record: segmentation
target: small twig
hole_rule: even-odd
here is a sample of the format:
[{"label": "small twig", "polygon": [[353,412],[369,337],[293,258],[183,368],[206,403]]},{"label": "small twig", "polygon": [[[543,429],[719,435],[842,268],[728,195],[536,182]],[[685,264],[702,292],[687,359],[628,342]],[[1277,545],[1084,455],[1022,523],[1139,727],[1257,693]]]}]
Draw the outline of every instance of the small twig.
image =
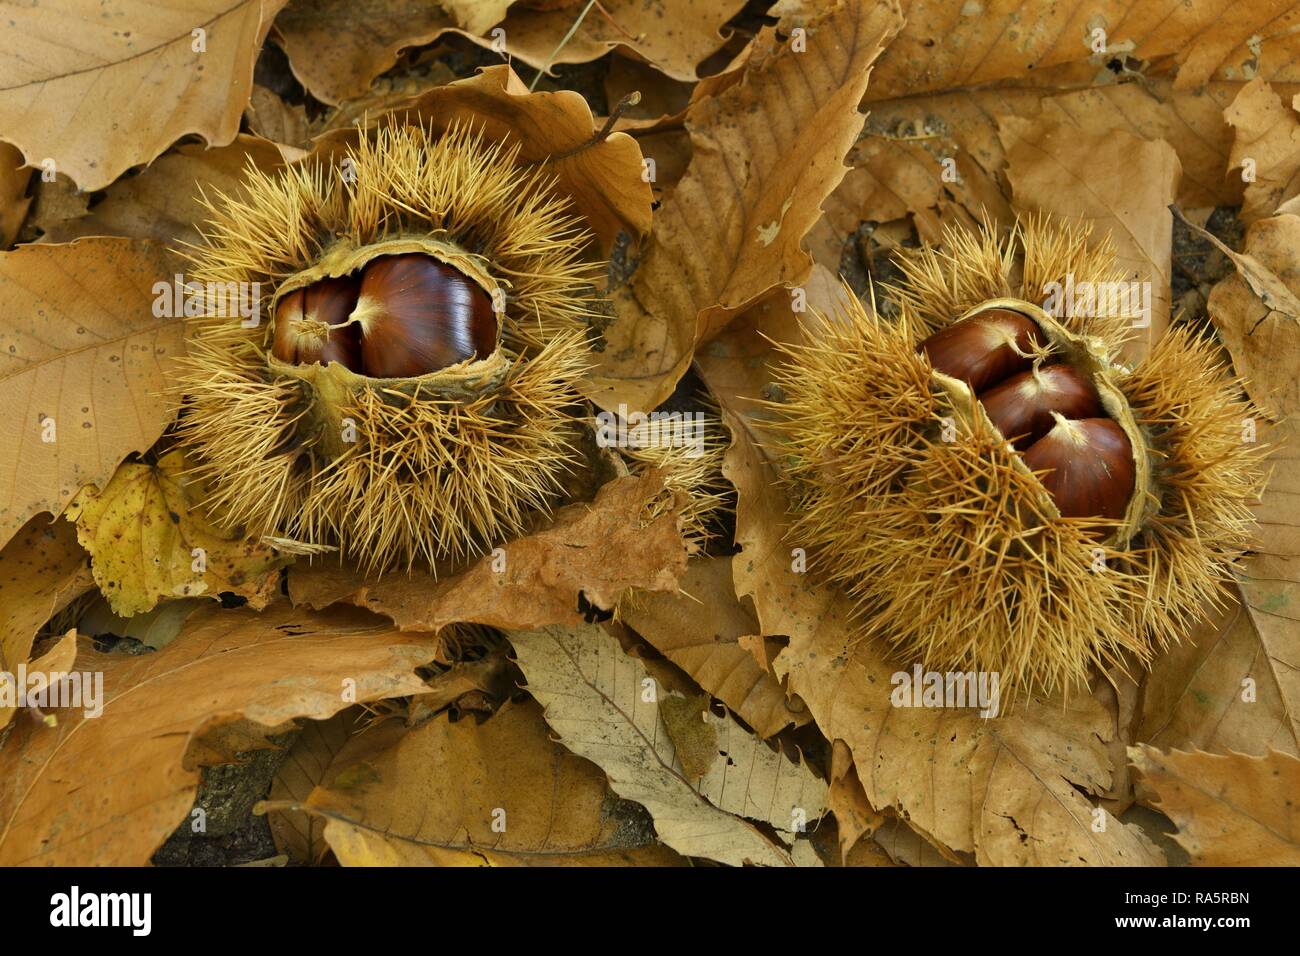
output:
[{"label": "small twig", "polygon": [[616,122],[626,110],[639,104],[641,97],[640,91],[632,91],[620,99],[610,114],[602,128],[586,141],[578,146],[561,153],[549,155],[536,162],[549,162],[561,159],[579,153],[596,145],[605,140],[611,133]]},{"label": "small twig", "polygon": [[537,73],[529,87],[530,91],[534,90],[541,78],[550,68],[554,62],[555,58],[563,48],[572,38],[580,27],[589,12],[596,4],[596,0],[589,0],[572,25],[549,56],[545,64]]}]

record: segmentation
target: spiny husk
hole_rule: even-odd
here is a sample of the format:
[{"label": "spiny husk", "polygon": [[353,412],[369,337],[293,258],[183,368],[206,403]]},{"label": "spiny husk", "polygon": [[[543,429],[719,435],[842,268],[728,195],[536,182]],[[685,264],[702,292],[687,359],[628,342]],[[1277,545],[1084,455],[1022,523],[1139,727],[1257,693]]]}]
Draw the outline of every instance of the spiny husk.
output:
[{"label": "spiny husk", "polygon": [[1251,504],[1262,490],[1264,447],[1243,441],[1243,420],[1257,414],[1211,344],[1175,328],[1130,372],[1115,361],[1128,329],[1112,317],[1061,316],[1061,325],[1095,343],[1142,436],[1152,466],[1145,490],[1153,499],[1125,542],[1098,519],[1064,518],[1043,503],[1045,489],[983,415],[963,415],[919,348],[922,339],[990,298],[1014,297],[1040,302],[1042,286],[1072,270],[1077,281],[1110,281],[1118,275],[1108,254],[1082,248],[1087,233],[1039,220],[1018,227],[1004,243],[989,234],[947,234],[948,252],[925,250],[906,263],[900,318],[892,323],[857,301],[807,329],[807,343],[786,347],[775,377],[784,401],[772,403],[781,440],[775,451],[795,501],[790,543],[810,548],[809,573],[822,574],[852,597],[859,636],[888,641],[900,662],[937,670],[998,672],[1004,688],[1045,694],[1082,687],[1094,668],[1122,664],[1124,651],[1144,666],[1220,598],[1251,535]]},{"label": "spiny husk", "polygon": [[[198,283],[260,283],[268,302],[286,290],[383,252],[433,244],[440,259],[465,262],[476,282],[507,291],[498,349],[490,356],[410,379],[373,379],[338,366],[288,366],[270,355],[271,323],[245,329],[238,320],[210,314],[196,321],[175,391],[183,400],[179,437],[199,454],[198,472],[213,488],[209,506],[252,534],[292,539],[308,547],[334,544],[369,570],[464,559],[527,527],[532,513],[546,509],[560,491],[560,475],[574,457],[576,384],[589,361],[586,326],[594,303],[590,266],[581,258],[589,237],[549,178],[516,164],[516,151],[484,142],[466,127],[455,127],[438,139],[417,127],[391,127],[362,139],[341,164],[303,164],[272,175],[251,169],[239,194],[209,199],[210,217],[202,244],[188,249]],[[341,439],[344,423],[355,431]]]},{"label": "spiny husk", "polygon": [[[717,533],[719,514],[734,504],[734,489],[722,474],[722,464],[730,439],[715,407],[712,411],[702,412],[702,433],[699,453],[685,445],[657,444],[642,448],[630,447],[620,449],[632,473],[639,474],[650,467],[664,470],[664,487],[667,492],[684,492],[687,501],[680,514],[684,539],[691,553],[703,552]],[[656,500],[654,518],[672,505],[673,495],[666,495]]]}]

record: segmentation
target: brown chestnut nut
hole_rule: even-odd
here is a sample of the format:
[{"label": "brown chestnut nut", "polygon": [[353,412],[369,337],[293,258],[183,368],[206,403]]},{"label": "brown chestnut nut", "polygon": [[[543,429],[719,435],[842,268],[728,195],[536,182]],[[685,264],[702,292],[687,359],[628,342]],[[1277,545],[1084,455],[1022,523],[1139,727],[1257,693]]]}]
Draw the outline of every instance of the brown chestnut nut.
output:
[{"label": "brown chestnut nut", "polygon": [[1046,346],[1047,340],[1038,325],[1026,316],[1008,309],[994,308],[963,320],[929,336],[920,344],[936,370],[965,382],[976,392],[986,389],[1015,373],[1030,368],[1036,347]]},{"label": "brown chestnut nut", "polygon": [[1068,419],[1058,413],[1052,413],[1056,424],[1050,431],[1023,452],[1024,463],[1035,472],[1045,472],[1040,479],[1064,517],[1100,517],[1119,521],[1124,515],[1135,487],[1136,471],[1131,443],[1119,425],[1109,418]]},{"label": "brown chestnut nut", "polygon": [[413,377],[450,366],[471,358],[486,358],[495,349],[498,327],[490,296],[481,286],[455,268],[420,252],[379,257],[368,262],[361,272],[359,297],[353,317],[360,324],[362,372],[373,377]]},{"label": "brown chestnut nut", "polygon": [[[276,358],[292,364],[326,364],[337,361],[354,372],[360,369],[361,349],[359,329],[354,325],[345,325],[357,302],[358,284],[352,277],[323,279],[282,296],[276,307],[272,351]],[[325,332],[325,326],[338,326]]]},{"label": "brown chestnut nut", "polygon": [[1024,450],[1048,432],[1055,424],[1051,413],[1058,412],[1070,419],[1087,419],[1104,415],[1097,390],[1088,378],[1068,364],[1057,363],[1015,374],[980,394],[978,398],[994,425],[1019,450]]}]

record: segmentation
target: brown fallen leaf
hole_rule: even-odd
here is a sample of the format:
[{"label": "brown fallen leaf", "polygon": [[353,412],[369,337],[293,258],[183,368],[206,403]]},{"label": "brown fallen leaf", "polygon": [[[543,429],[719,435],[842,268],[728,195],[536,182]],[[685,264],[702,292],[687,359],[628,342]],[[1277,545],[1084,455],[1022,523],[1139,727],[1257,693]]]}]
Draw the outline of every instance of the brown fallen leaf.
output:
[{"label": "brown fallen leaf", "polygon": [[1173,838],[1188,851],[1193,865],[1218,866],[1300,866],[1300,810],[1295,799],[1300,790],[1300,758],[1274,751],[1255,757],[1233,753],[1222,755],[1200,752],[1160,751],[1146,745],[1130,748],[1130,758],[1158,799],[1154,805],[1180,828]]},{"label": "brown fallen leaf", "polygon": [[653,198],[650,183],[643,175],[642,156],[636,140],[626,134],[597,129],[590,109],[581,95],[570,90],[531,93],[508,66],[485,67],[478,75],[440,86],[393,106],[383,121],[420,123],[439,131],[456,122],[474,125],[489,140],[518,145],[522,162],[541,166],[559,181],[559,190],[570,197],[606,250],[621,230],[637,240],[650,230]]},{"label": "brown fallen leaf", "polygon": [[1256,511],[1258,523],[1253,554],[1246,561],[1238,583],[1226,593],[1224,606],[1187,634],[1187,639],[1158,658],[1143,681],[1135,739],[1163,750],[1193,750],[1261,755],[1273,749],[1300,757],[1300,616],[1295,609],[1300,606],[1300,457],[1292,426],[1268,426],[1261,422],[1257,440],[1272,445],[1272,478]]},{"label": "brown fallen leaf", "polygon": [[567,748],[595,762],[606,774],[614,791],[647,807],[662,841],[683,855],[704,857],[730,864],[793,865],[788,852],[741,817],[760,819],[787,832],[812,823],[824,810],[826,786],[803,766],[791,763],[725,717],[716,726],[721,754],[697,784],[686,774],[660,712],[658,689],[641,662],[623,652],[617,640],[596,625],[579,625],[509,633],[530,692],[545,708],[545,718]]},{"label": "brown fallen leaf", "polygon": [[697,80],[697,67],[724,45],[723,26],[744,7],[744,0],[602,0],[601,10],[590,9],[572,36],[565,40],[586,3],[573,3],[554,9],[529,9],[530,4],[517,4],[501,26],[508,52],[537,70],[554,64],[583,63],[595,60],[616,49],[629,51],[673,79],[687,81]]},{"label": "brown fallen leaf", "polygon": [[1228,164],[1229,171],[1240,169],[1245,180],[1244,199],[1239,217],[1242,221],[1251,222],[1272,215],[1282,203],[1300,193],[1300,120],[1293,106],[1285,106],[1267,82],[1258,77],[1243,87],[1224,114],[1224,119],[1234,128],[1234,141]]},{"label": "brown fallen leaf", "polygon": [[1271,637],[1278,646],[1274,657],[1251,610],[1242,603],[1240,589],[1233,589],[1224,608],[1188,633],[1186,639],[1156,660],[1142,682],[1139,719],[1134,738],[1163,750],[1192,749],[1221,753],[1232,751],[1257,755],[1274,748],[1300,757],[1300,687],[1294,677],[1300,657],[1284,648],[1297,642],[1286,634],[1287,621]]},{"label": "brown fallen leaf", "polygon": [[411,730],[394,723],[355,737],[333,759],[327,776],[298,807],[325,823],[324,837],[343,865],[532,866],[676,865],[681,859],[654,841],[654,834],[614,799],[600,769],[552,741],[539,705],[532,701],[507,704],[481,725],[471,720],[451,722],[445,714]]},{"label": "brown fallen leaf", "polygon": [[1246,379],[1246,389],[1252,400],[1274,418],[1288,417],[1300,410],[1300,383],[1294,371],[1300,362],[1300,259],[1296,244],[1300,239],[1300,215],[1284,214],[1258,221],[1247,229],[1244,252],[1237,254],[1208,233],[1193,226],[1193,231],[1210,241],[1232,261],[1237,271],[1215,285],[1208,302],[1209,314],[1233,360],[1234,369]]},{"label": "brown fallen leaf", "polygon": [[[28,662],[37,633],[48,620],[72,601],[93,587],[87,555],[77,542],[74,529],[66,523],[45,515],[36,515],[0,550],[0,672],[16,674],[20,666]],[[10,722],[15,712],[12,706],[0,705],[0,731]]]},{"label": "brown fallen leaf", "polygon": [[182,635],[161,651],[136,657],[98,654],[83,643],[74,668],[102,679],[100,700],[82,698],[82,706],[59,710],[57,729],[19,721],[0,749],[0,865],[145,865],[164,838],[183,820],[195,797],[199,772],[183,763],[188,744],[205,732],[242,717],[269,727],[300,717],[323,720],[352,704],[420,692],[425,685],[414,671],[432,656],[436,640],[432,635],[398,633],[392,625],[363,611],[346,608],[311,614],[282,603],[260,612],[211,608],[192,615]]},{"label": "brown fallen leaf", "polygon": [[1175,195],[1181,171],[1176,153],[1164,142],[1148,142],[1118,130],[1090,135],[1055,121],[1032,122],[1008,116],[998,124],[1008,155],[1010,179],[1018,210],[1045,212],[1094,224],[1097,239],[1109,235],[1117,253],[1117,266],[1125,271],[1127,282],[1143,282],[1142,303],[1150,306],[1145,328],[1136,323],[1123,356],[1133,362],[1144,357],[1169,325],[1172,219],[1166,212]]},{"label": "brown fallen leaf", "polygon": [[733,588],[730,557],[703,557],[692,559],[679,583],[680,593],[636,594],[619,605],[619,618],[714,697],[720,699],[762,738],[768,738],[789,726],[803,726],[812,718],[800,704],[789,702],[779,683],[739,642],[743,637],[757,633],[758,625],[752,614],[738,603]]},{"label": "brown fallen leaf", "polygon": [[22,153],[9,144],[0,142],[0,250],[6,250],[14,243],[32,202],[26,191],[34,170],[24,167]]},{"label": "brown fallen leaf", "polygon": [[692,164],[657,213],[654,234],[632,280],[615,294],[616,318],[605,331],[606,347],[589,381],[588,397],[605,408],[651,409],[668,396],[689,365],[696,343],[712,337],[738,314],[781,286],[804,282],[813,263],[800,244],[821,215],[821,206],[847,171],[843,162],[865,119],[858,110],[872,62],[902,23],[895,4],[848,0],[808,27],[807,50],[798,53],[767,28],[754,42],[744,80],[692,105],[686,119],[693,146]]},{"label": "brown fallen leaf", "polygon": [[919,143],[890,139],[877,135],[863,140],[849,156],[850,170],[823,205],[824,214],[807,238],[806,244],[815,262],[838,274],[844,241],[865,221],[886,222],[912,215],[922,238],[932,241],[937,238],[937,219],[931,211],[938,206],[944,192],[940,162]]},{"label": "brown fallen leaf", "polygon": [[501,21],[514,0],[440,0],[439,5],[451,15],[459,26],[467,32],[475,35],[484,33],[487,29]]},{"label": "brown fallen leaf", "polygon": [[172,361],[183,353],[183,316],[153,315],[154,283],[168,283],[180,266],[158,243],[119,239],[89,239],[66,245],[25,246],[0,255],[0,402],[10,412],[0,430],[0,457],[11,464],[0,477],[0,542],[6,541],[33,515],[44,510],[57,515],[83,485],[105,485],[121,460],[131,453],[148,450],[170,421],[175,411],[161,393]]},{"label": "brown fallen leaf", "polygon": [[[201,0],[187,0],[162,6],[140,0],[116,0],[98,16],[87,16],[77,3],[65,2],[12,9],[0,41],[0,61],[5,79],[0,90],[0,135],[21,150],[28,165],[40,166],[48,157],[84,191],[102,189],[131,166],[148,163],[186,134],[197,133],[213,146],[233,141],[251,89],[254,59],[277,13],[288,0],[238,0],[230,5]],[[68,30],[75,22],[78,42],[69,43]]]},{"label": "brown fallen leaf", "polygon": [[173,450],[159,457],[157,464],[123,463],[101,492],[93,488],[82,489],[65,510],[64,517],[76,524],[80,543],[90,553],[96,582],[115,613],[127,617],[149,611],[162,599],[206,595],[216,599],[225,591],[245,597],[253,608],[260,609],[280,593],[280,570],[287,562],[259,540],[232,533],[215,525],[201,505],[207,491],[188,473],[184,451]]},{"label": "brown fallen leaf", "polygon": [[896,864],[917,867],[951,867],[959,864],[947,858],[921,835],[907,825],[903,820],[889,819],[884,822],[873,838],[875,844],[883,849]]},{"label": "brown fallen leaf", "polygon": [[250,95],[250,101],[245,110],[244,117],[249,129],[254,135],[275,143],[295,147],[306,147],[317,127],[308,117],[305,108],[302,104],[290,104],[268,88],[255,84]]},{"label": "brown fallen leaf", "polygon": [[79,634],[91,637],[110,635],[134,639],[155,650],[159,650],[176,638],[190,614],[209,603],[205,598],[190,598],[162,601],[149,612],[124,618],[114,613],[108,602],[101,594],[83,611],[76,623]]},{"label": "brown fallen leaf", "polygon": [[136,176],[122,179],[108,188],[102,200],[88,214],[48,225],[44,239],[51,242],[67,242],[83,236],[126,236],[142,239],[154,239],[173,245],[200,240],[199,228],[209,215],[201,202],[203,190],[210,196],[218,191],[240,197],[244,171],[250,163],[268,172],[283,164],[283,155],[275,143],[241,133],[230,145],[208,149],[190,143],[160,158]]},{"label": "brown fallen leaf", "polygon": [[1058,89],[1066,78],[1084,82],[1107,70],[1109,61],[1130,57],[1150,63],[1168,61],[1168,67],[1177,67],[1177,89],[1194,90],[1213,80],[1240,79],[1242,63],[1257,63],[1261,46],[1280,63],[1292,64],[1287,55],[1297,43],[1283,14],[1290,7],[1282,0],[1267,0],[1243,9],[1221,0],[1181,8],[1177,14],[1134,0],[1121,0],[1101,12],[1081,7],[1048,5],[1029,18],[1014,4],[983,4],[958,7],[909,2],[906,26],[881,60],[878,77],[872,81],[876,96],[902,96],[991,84],[1013,77],[1037,76],[1055,67],[1070,67],[1069,74],[1051,73]]},{"label": "brown fallen leaf", "polygon": [[[289,749],[273,780],[267,799],[273,803],[298,803],[306,800],[317,785],[331,783],[339,767],[337,760],[345,745],[358,728],[358,721],[364,712],[358,706],[344,710],[325,720],[304,721],[300,734]],[[287,810],[270,810],[266,815],[276,847],[292,861],[301,864],[318,864],[329,850],[324,838],[325,819]]]},{"label": "brown fallen leaf", "polygon": [[[640,477],[617,478],[603,486],[592,504],[580,503],[561,508],[550,527],[506,544],[461,572],[435,581],[430,574],[390,575],[376,581],[366,581],[354,570],[330,563],[294,566],[289,575],[289,595],[294,604],[320,608],[339,602],[353,603],[389,617],[403,630],[437,631],[453,623],[478,623],[507,630],[584,621],[580,599],[610,610],[630,588],[648,591],[674,591],[688,559],[678,523],[681,500],[672,509],[643,525],[643,507],[663,491],[663,476],[653,470]],[[610,562],[609,554],[620,554],[620,561]]]},{"label": "brown fallen leaf", "polygon": [[276,19],[274,37],[287,54],[293,74],[316,99],[332,105],[364,95],[375,78],[394,65],[402,49],[429,44],[458,25],[439,4],[401,0],[368,0],[363,5],[352,0],[300,0],[287,7]]},{"label": "brown fallen leaf", "polygon": [[828,794],[828,807],[836,819],[841,862],[847,863],[852,850],[865,837],[871,837],[888,819],[871,806],[853,764],[852,752],[844,741],[838,739],[833,742],[831,768],[831,776]]}]

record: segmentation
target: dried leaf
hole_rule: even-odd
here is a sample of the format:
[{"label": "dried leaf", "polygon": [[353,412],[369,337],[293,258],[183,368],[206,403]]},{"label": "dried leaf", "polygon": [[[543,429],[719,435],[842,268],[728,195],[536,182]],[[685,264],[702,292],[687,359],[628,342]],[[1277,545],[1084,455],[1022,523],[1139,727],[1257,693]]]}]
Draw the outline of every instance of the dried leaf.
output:
[{"label": "dried leaf", "polygon": [[503,19],[513,0],[440,0],[440,4],[455,20],[460,27],[472,34],[481,34]]},{"label": "dried leaf", "polygon": [[175,260],[156,243],[100,238],[63,245],[26,246],[0,255],[0,403],[9,413],[0,435],[0,457],[11,464],[0,476],[0,542],[8,540],[31,516],[43,510],[57,515],[84,484],[105,485],[123,458],[150,447],[173,417],[173,410],[161,394],[172,360],[183,352],[183,318],[153,315],[154,282],[167,282],[177,270]]},{"label": "dried leaf", "polygon": [[520,161],[538,165],[557,178],[561,192],[569,197],[607,249],[621,230],[636,239],[650,231],[653,196],[650,184],[643,176],[642,155],[636,140],[624,133],[601,134],[583,97],[572,91],[531,93],[507,65],[485,68],[479,75],[440,86],[393,108],[392,119],[405,122],[419,122],[440,130],[455,122],[471,123],[490,140],[518,144]]},{"label": "dried leaf", "polygon": [[858,110],[872,62],[901,24],[895,4],[848,0],[808,27],[806,52],[780,44],[770,28],[760,35],[746,67],[745,80],[693,105],[686,117],[694,154],[688,171],[658,211],[654,235],[630,283],[615,294],[616,319],[605,331],[607,346],[587,388],[589,398],[605,408],[651,409],[668,396],[690,363],[695,344],[713,336],[737,315],[782,285],[805,281],[813,263],[800,244],[821,215],[821,205],[846,173],[843,161],[862,127],[863,116]]},{"label": "dried leaf", "polygon": [[1272,477],[1257,511],[1258,522],[1254,552],[1247,560],[1237,585],[1225,595],[1225,606],[1157,660],[1143,683],[1138,740],[1164,750],[1177,749],[1260,755],[1273,748],[1300,757],[1300,599],[1300,457],[1292,426],[1262,427],[1257,439],[1275,447],[1271,455]]},{"label": "dried leaf", "polygon": [[1149,290],[1150,313],[1148,327],[1134,326],[1134,337],[1126,344],[1125,357],[1134,362],[1146,355],[1168,326],[1170,313],[1172,218],[1165,213],[1175,196],[1180,173],[1179,159],[1166,142],[1148,142],[1118,129],[1092,135],[1053,121],[1032,122],[1008,116],[998,123],[1011,166],[1008,171],[1018,209],[1050,213],[1095,224],[1095,238],[1109,235],[1117,251],[1117,262],[1129,282],[1144,282],[1143,303]]},{"label": "dried leaf", "polygon": [[208,603],[205,599],[195,598],[163,601],[149,612],[125,618],[114,613],[106,599],[100,595],[81,615],[77,622],[77,631],[86,636],[96,637],[108,635],[133,639],[156,651],[170,643],[178,635],[191,614]]},{"label": "dried leaf", "polygon": [[247,598],[251,606],[261,609],[279,592],[279,569],[286,563],[258,540],[231,533],[215,525],[200,504],[206,493],[188,473],[184,452],[175,449],[159,458],[157,464],[123,463],[101,493],[86,487],[69,504],[64,517],[76,523],[79,542],[90,552],[95,580],[115,613],[126,617],[151,610],[160,600],[230,592]]},{"label": "dried leaf", "polygon": [[0,865],[145,865],[161,841],[181,822],[194,801],[199,773],[182,762],[191,738],[241,717],[268,727],[296,718],[324,719],[347,707],[352,696],[358,703],[417,692],[425,686],[414,670],[431,658],[437,640],[431,635],[398,633],[391,625],[360,610],[339,608],[327,613],[307,613],[279,603],[262,612],[208,608],[191,617],[183,634],[160,652],[134,657],[98,654],[83,643],[75,667],[78,672],[102,675],[102,716],[86,717],[86,706],[59,709],[57,729],[39,727],[28,721],[18,722],[0,750]]},{"label": "dried leaf", "polygon": [[1300,120],[1293,107],[1286,107],[1267,82],[1257,77],[1243,87],[1224,114],[1225,119],[1234,129],[1234,142],[1227,166],[1229,170],[1243,169],[1242,177],[1251,176],[1245,187],[1240,220],[1251,222],[1272,215],[1281,203],[1300,193]]},{"label": "dried leaf", "polygon": [[[76,0],[60,0],[54,3],[12,8],[7,14],[5,31],[0,36],[0,60],[5,78],[0,95],[0,132],[22,151],[28,165],[38,166],[49,157],[85,191],[103,188],[132,166],[148,163],[183,136],[196,132],[211,145],[224,145],[234,139],[251,89],[254,59],[276,14],[288,0],[239,0],[231,5],[193,0],[161,6],[141,0],[113,0],[90,17]],[[75,25],[75,42],[69,42],[69,29]]]},{"label": "dried leaf", "polygon": [[6,143],[0,142],[0,250],[8,249],[16,239],[26,217],[32,199],[26,195],[33,170],[23,167],[23,157],[18,150]]},{"label": "dried leaf", "polygon": [[1130,748],[1130,759],[1159,799],[1155,806],[1180,828],[1174,839],[1187,850],[1194,865],[1219,866],[1300,866],[1300,810],[1295,799],[1300,790],[1300,758],[1274,751],[1258,758],[1239,754],[1218,755],[1196,751],[1185,753],[1174,750],[1164,753],[1148,745]]},{"label": "dried leaf", "polygon": [[583,63],[598,59],[614,49],[629,50],[673,79],[688,81],[697,79],[697,67],[723,45],[722,31],[726,23],[744,7],[743,0],[603,0],[600,10],[590,9],[573,35],[560,46],[586,4],[577,2],[554,9],[530,9],[528,4],[519,4],[502,23],[508,52],[536,69],[552,64]]},{"label": "dried leaf", "polygon": [[312,136],[315,126],[309,119],[303,104],[291,105],[266,87],[254,85],[248,106],[245,111],[245,120],[250,130],[257,136],[275,143],[296,147],[305,146]]},{"label": "dried leaf", "polygon": [[[438,630],[452,623],[478,623],[509,630],[583,621],[580,598],[609,610],[629,588],[651,591],[673,590],[686,566],[687,555],[677,520],[681,502],[652,521],[644,522],[643,507],[663,491],[663,479],[656,471],[640,476],[614,479],[601,488],[592,504],[579,503],[560,509],[550,527],[507,544],[460,573],[437,580],[421,572],[366,582],[354,570],[331,564],[297,565],[289,574],[289,595],[295,604],[320,608],[343,600],[391,617],[402,630]],[[610,562],[609,554],[623,555],[623,560]]]},{"label": "dried leaf", "polygon": [[739,642],[742,637],[757,633],[757,621],[735,598],[732,581],[731,558],[703,557],[692,560],[681,580],[679,594],[636,594],[619,606],[620,619],[685,672],[712,696],[721,700],[761,737],[766,739],[788,726],[802,726],[812,719],[805,709],[788,701],[780,685]]},{"label": "dried leaf", "polygon": [[366,0],[365,4],[350,0],[299,0],[286,9],[275,21],[276,36],[288,57],[294,75],[315,98],[330,105],[365,95],[375,77],[394,66],[401,50],[430,43],[456,27],[456,22],[439,4],[409,0]]},{"label": "dried leaf", "polygon": [[393,724],[354,738],[332,762],[330,774],[301,807],[326,822],[325,838],[343,865],[428,865],[551,866],[670,865],[681,862],[614,800],[599,769],[553,742],[535,701],[506,705],[482,725],[468,719],[452,723],[445,714],[411,730]]},{"label": "dried leaf", "polygon": [[[653,683],[640,662],[624,653],[616,640],[596,625],[582,625],[510,633],[530,693],[546,707],[545,718],[567,748],[599,765],[620,797],[641,803],[652,815],[660,839],[679,853],[731,864],[793,865],[788,854],[745,821],[716,806],[707,795],[716,790],[761,816],[770,812],[788,824],[793,807],[804,806],[805,795],[818,782],[805,770],[768,751],[779,762],[747,763],[745,757],[760,761],[757,740],[747,753],[737,752],[735,779],[747,782],[729,794],[720,785],[728,775],[726,766],[714,768],[697,786],[685,773],[660,714]],[[734,746],[737,740],[723,739],[722,747]],[[756,769],[768,771],[773,775],[752,776]]]},{"label": "dried leaf", "polygon": [[[300,734],[291,747],[273,780],[267,799],[274,803],[296,803],[305,801],[318,785],[331,783],[341,768],[337,761],[345,745],[356,730],[362,712],[360,708],[350,708],[322,721],[305,721]],[[325,819],[287,810],[271,810],[266,815],[276,847],[296,864],[318,864],[329,850],[324,838]]]},{"label": "dried leaf", "polygon": [[1246,232],[1245,253],[1235,253],[1205,231],[1193,226],[1195,233],[1209,240],[1234,263],[1237,271],[1215,285],[1208,302],[1209,313],[1233,360],[1236,371],[1246,378],[1246,388],[1252,400],[1274,418],[1283,418],[1300,411],[1300,384],[1294,370],[1300,362],[1300,263],[1296,244],[1300,239],[1300,216],[1285,214],[1254,223]]},{"label": "dried leaf", "polygon": [[[119,180],[107,190],[103,199],[87,215],[49,225],[44,237],[47,242],[67,242],[83,236],[126,236],[142,239],[154,239],[171,244],[200,241],[200,228],[210,215],[201,202],[204,190],[210,197],[218,191],[233,196],[243,196],[242,185],[245,169],[251,163],[268,172],[283,164],[282,151],[272,142],[242,134],[228,146],[209,149],[190,144],[163,156],[136,176]],[[171,275],[159,275],[158,279],[168,279]]]},{"label": "dried leaf", "polygon": [[[37,632],[58,611],[93,586],[86,554],[77,542],[74,530],[69,526],[46,515],[36,515],[0,551],[0,672],[15,674],[20,666],[28,661]],[[0,731],[15,716],[13,707],[0,705]]]}]

